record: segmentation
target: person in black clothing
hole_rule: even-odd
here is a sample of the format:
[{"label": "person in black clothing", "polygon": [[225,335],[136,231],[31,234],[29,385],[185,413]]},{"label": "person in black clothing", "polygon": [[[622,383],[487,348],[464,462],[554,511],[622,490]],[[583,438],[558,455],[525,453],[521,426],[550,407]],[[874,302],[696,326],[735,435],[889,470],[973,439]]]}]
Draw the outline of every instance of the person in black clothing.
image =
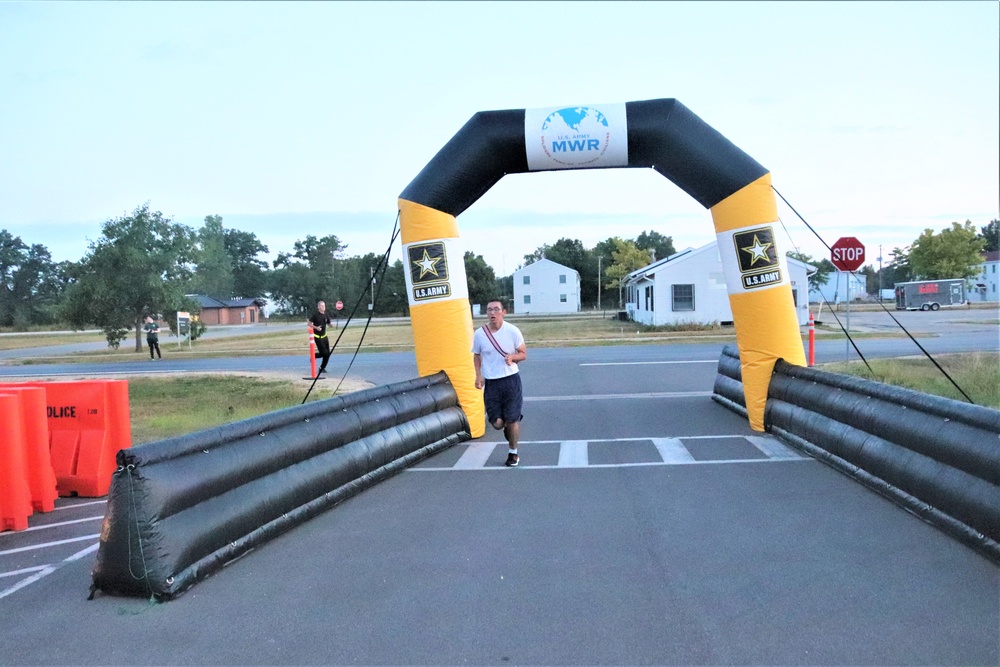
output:
[{"label": "person in black clothing", "polygon": [[309,320],[310,327],[312,331],[317,351],[322,357],[322,361],[321,366],[317,374],[326,372],[326,368],[331,354],[327,332],[327,326],[332,320],[326,310],[326,305],[324,301],[317,302],[317,312],[314,313]]},{"label": "person in black clothing", "polygon": [[158,334],[160,330],[159,325],[154,321],[152,317],[146,316],[143,328],[146,333],[146,338],[151,360],[154,360],[154,349],[157,358],[162,358],[158,342]]}]

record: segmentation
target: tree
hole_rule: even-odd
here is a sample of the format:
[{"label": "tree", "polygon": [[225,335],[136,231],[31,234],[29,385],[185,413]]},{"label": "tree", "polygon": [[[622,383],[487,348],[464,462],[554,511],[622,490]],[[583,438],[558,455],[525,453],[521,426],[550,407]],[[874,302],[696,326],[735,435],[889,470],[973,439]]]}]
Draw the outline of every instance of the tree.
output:
[{"label": "tree", "polygon": [[672,237],[667,237],[656,231],[651,230],[642,232],[637,238],[635,243],[638,248],[648,251],[653,251],[650,258],[650,262],[662,259],[668,257],[676,252],[673,245]]},{"label": "tree", "polygon": [[[616,240],[620,240],[619,237],[609,237],[608,239],[598,242],[591,252],[591,261],[600,266],[600,284],[603,286],[607,280],[606,270],[614,264],[613,255],[617,247]],[[603,307],[607,303],[614,303],[614,292],[603,291],[601,295],[601,299],[597,300],[599,309]]]},{"label": "tree", "polygon": [[988,224],[982,227],[980,235],[984,242],[984,251],[989,252],[995,252],[1000,250],[1000,220],[994,219]]},{"label": "tree", "polygon": [[[279,253],[273,264],[275,268],[270,274],[269,290],[276,301],[282,304],[285,311],[295,315],[308,315],[319,300],[330,300],[332,296],[353,304],[360,295],[357,287],[362,269],[359,262],[342,262],[345,247],[334,234],[317,239],[309,234],[304,240],[297,240],[294,244],[294,253]],[[369,268],[366,264],[363,268],[364,280],[362,284],[367,285]]]},{"label": "tree", "polygon": [[513,294],[513,275],[496,278],[495,283],[495,287],[498,299],[508,308],[512,308]]},{"label": "tree", "polygon": [[197,266],[189,289],[195,293],[208,295],[221,300],[232,298],[234,284],[233,263],[226,247],[222,216],[210,215],[205,217],[203,226],[197,233],[198,246],[195,261]]},{"label": "tree", "polygon": [[930,229],[926,229],[911,245],[909,260],[913,273],[923,279],[927,280],[957,278],[969,278],[976,275],[978,266],[982,264],[982,253],[985,240],[976,233],[976,229],[969,220],[962,225],[954,221],[951,226],[936,234]]},{"label": "tree", "polygon": [[816,272],[809,276],[808,280],[810,292],[819,290],[829,281],[829,273],[836,270],[831,261],[825,258],[819,261],[814,261],[812,257],[803,253],[797,252],[787,252],[786,256],[793,258],[816,267]]},{"label": "tree", "polygon": [[262,253],[268,253],[270,249],[259,241],[254,233],[231,229],[225,229],[224,234],[224,243],[226,251],[232,263],[233,283],[232,290],[233,296],[251,298],[263,295],[267,288],[267,277],[268,262],[257,258]]},{"label": "tree", "polygon": [[903,248],[896,247],[892,250],[889,264],[883,268],[883,288],[889,288],[894,287],[896,283],[907,282],[912,278],[912,272],[909,259],[909,247]]},{"label": "tree", "polygon": [[496,285],[496,277],[493,268],[488,265],[481,255],[477,255],[467,250],[464,254],[464,262],[468,286],[469,298],[471,303],[485,304],[499,297]]},{"label": "tree", "polygon": [[53,312],[66,282],[65,277],[66,263],[54,264],[46,247],[39,244],[27,245],[18,237],[13,236],[6,230],[0,230],[0,326],[21,327],[53,321]]},{"label": "tree", "polygon": [[81,329],[92,323],[102,329],[110,346],[116,349],[131,329],[135,329],[136,352],[142,352],[141,326],[145,315],[157,315],[177,308],[184,300],[184,288],[190,279],[195,251],[195,235],[190,228],[172,222],[158,211],[151,212],[147,203],[135,209],[131,215],[104,222],[101,239],[91,243],[87,254],[73,270],[73,282],[66,291],[62,306],[63,317],[73,326]]},{"label": "tree", "polygon": [[615,249],[612,253],[612,265],[603,272],[607,278],[606,287],[619,290],[619,307],[621,304],[621,290],[622,282],[627,275],[649,264],[649,256],[648,252],[637,247],[635,242],[614,237],[613,241]]},{"label": "tree", "polygon": [[394,263],[386,268],[383,278],[383,282],[376,308],[377,313],[381,315],[400,315],[405,316],[409,314],[403,261],[397,259]]}]

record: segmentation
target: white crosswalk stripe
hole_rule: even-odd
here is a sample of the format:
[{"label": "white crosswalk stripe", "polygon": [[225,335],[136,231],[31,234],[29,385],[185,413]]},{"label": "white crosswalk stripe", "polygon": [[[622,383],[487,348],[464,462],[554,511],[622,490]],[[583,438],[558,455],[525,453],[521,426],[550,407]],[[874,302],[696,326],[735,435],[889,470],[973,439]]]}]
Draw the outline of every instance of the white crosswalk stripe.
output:
[{"label": "white crosswalk stripe", "polygon": [[[641,466],[723,464],[740,463],[763,463],[777,461],[808,461],[810,458],[770,436],[731,435],[727,436],[692,436],[665,438],[627,438],[604,440],[522,441],[520,449],[522,460],[520,468],[595,468]],[[420,465],[409,468],[410,471],[493,470],[502,467],[502,457],[489,464],[498,449],[506,451],[506,442],[481,442],[458,446],[464,449],[455,463],[447,466]],[[651,443],[659,456],[659,460],[641,460],[612,463],[598,463],[591,460],[590,445],[597,443],[633,443],[638,442]],[[746,453],[729,458],[717,456],[701,460],[692,453],[691,447],[697,447],[699,441],[725,441],[731,439],[735,447],[743,442],[743,447],[759,454]],[[554,464],[531,464],[531,452],[534,445],[547,446],[558,445],[558,456]],[[545,460],[552,461],[551,448]]]},{"label": "white crosswalk stripe", "polygon": [[587,467],[588,463],[588,441],[565,441],[560,444],[558,463],[558,467]]}]

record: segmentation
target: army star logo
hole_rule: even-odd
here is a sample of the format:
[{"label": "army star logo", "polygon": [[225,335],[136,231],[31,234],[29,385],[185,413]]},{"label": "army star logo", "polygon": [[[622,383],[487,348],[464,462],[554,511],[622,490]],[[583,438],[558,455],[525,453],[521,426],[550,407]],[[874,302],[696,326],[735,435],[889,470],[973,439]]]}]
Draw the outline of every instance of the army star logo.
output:
[{"label": "army star logo", "polygon": [[433,283],[449,280],[449,272],[446,251],[443,242],[428,242],[408,246],[407,253],[411,281],[413,285]]},{"label": "army star logo", "polygon": [[436,278],[438,274],[436,266],[441,259],[441,257],[431,258],[425,248],[424,250],[423,257],[420,259],[413,262],[416,266],[420,267],[420,272],[418,280],[423,279],[424,276],[428,274],[433,274]]},{"label": "army star logo", "polygon": [[751,246],[740,248],[744,252],[751,254],[750,266],[754,266],[758,260],[762,260],[766,263],[770,263],[767,252],[768,248],[773,244],[769,243],[761,243],[758,238],[758,234],[754,234],[753,239],[753,243]]}]

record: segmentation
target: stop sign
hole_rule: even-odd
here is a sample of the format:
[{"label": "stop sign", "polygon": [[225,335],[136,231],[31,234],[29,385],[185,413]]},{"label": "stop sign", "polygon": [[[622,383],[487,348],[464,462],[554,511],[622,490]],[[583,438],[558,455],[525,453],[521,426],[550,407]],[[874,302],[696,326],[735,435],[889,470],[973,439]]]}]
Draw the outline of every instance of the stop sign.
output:
[{"label": "stop sign", "polygon": [[860,268],[864,262],[865,258],[865,249],[863,244],[855,237],[842,237],[831,247],[831,261],[836,268],[841,271],[854,271]]},{"label": "stop sign", "polygon": [[337,311],[342,310],[343,306],[343,302],[341,301],[337,301],[335,305]]}]

